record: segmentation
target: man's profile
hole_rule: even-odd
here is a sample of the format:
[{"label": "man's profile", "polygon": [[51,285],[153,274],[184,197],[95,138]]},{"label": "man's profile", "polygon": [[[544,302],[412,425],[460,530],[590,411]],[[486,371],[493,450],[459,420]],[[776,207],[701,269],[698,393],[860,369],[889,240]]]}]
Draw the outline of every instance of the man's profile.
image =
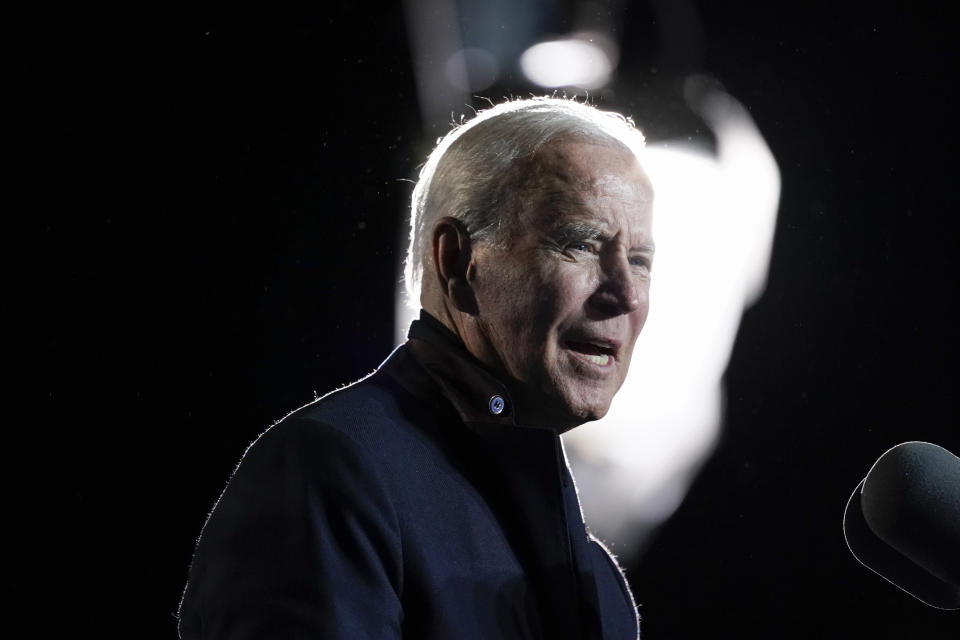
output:
[{"label": "man's profile", "polygon": [[558,434],[604,415],[627,373],[634,344],[646,318],[653,253],[652,187],[637,158],[643,136],[623,117],[572,101],[545,98],[508,102],[486,110],[448,134],[431,154],[414,189],[406,283],[423,308],[406,341],[371,375],[289,414],[250,446],[208,520],[200,537],[180,611],[181,638],[636,638],[637,611],[622,573],[605,549],[587,534]]}]

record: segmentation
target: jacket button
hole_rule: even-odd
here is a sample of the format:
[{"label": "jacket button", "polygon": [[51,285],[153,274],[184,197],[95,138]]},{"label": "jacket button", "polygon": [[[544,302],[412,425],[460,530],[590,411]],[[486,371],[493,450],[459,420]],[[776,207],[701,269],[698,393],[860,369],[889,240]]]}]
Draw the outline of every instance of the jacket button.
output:
[{"label": "jacket button", "polygon": [[489,403],[489,410],[492,415],[499,415],[504,411],[505,407],[505,403],[502,397],[498,395],[495,395],[490,398]]}]

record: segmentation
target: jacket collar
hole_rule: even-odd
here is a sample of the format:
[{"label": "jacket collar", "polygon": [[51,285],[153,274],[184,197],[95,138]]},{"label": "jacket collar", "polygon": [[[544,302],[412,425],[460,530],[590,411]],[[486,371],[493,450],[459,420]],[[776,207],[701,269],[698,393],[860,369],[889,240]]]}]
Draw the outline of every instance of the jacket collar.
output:
[{"label": "jacket collar", "polygon": [[[506,379],[473,356],[458,337],[431,314],[421,309],[420,318],[411,324],[407,342],[400,349],[428,373],[428,377],[456,412],[464,423],[523,427],[525,431],[548,431],[557,435],[582,423],[573,421],[558,408],[555,400],[536,390],[527,388],[518,381]],[[391,368],[394,376],[401,385],[432,405],[436,403],[437,389],[427,389],[421,380],[402,371],[407,365],[399,366],[397,361]],[[553,413],[544,410],[552,407]]]},{"label": "jacket collar", "polygon": [[458,414],[464,423],[489,423],[510,426],[518,425],[517,407],[506,384],[468,351],[462,341],[444,325],[425,310],[421,310],[419,319],[412,323],[409,330],[407,346],[412,355],[441,389],[443,394]]}]

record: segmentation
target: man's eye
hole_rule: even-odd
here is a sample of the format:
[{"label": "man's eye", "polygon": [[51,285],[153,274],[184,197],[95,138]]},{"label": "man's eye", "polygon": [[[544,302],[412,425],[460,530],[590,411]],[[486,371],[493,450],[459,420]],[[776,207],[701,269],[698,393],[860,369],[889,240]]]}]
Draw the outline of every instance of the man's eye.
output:
[{"label": "man's eye", "polygon": [[648,258],[640,256],[635,257],[630,257],[629,261],[632,266],[644,268],[649,269],[650,265],[650,261]]},{"label": "man's eye", "polygon": [[586,243],[580,242],[578,243],[573,243],[567,246],[568,250],[580,252],[592,252],[593,250],[592,246]]}]

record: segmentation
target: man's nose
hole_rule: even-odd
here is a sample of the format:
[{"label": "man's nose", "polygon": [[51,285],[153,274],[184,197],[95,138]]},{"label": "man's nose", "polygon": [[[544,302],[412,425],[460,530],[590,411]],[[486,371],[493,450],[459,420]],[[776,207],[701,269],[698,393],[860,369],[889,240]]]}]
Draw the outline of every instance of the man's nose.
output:
[{"label": "man's nose", "polygon": [[597,309],[607,314],[616,315],[630,313],[638,309],[641,305],[641,289],[637,277],[632,271],[628,257],[622,254],[618,254],[603,261],[601,280],[597,289],[591,297],[589,302]]}]

